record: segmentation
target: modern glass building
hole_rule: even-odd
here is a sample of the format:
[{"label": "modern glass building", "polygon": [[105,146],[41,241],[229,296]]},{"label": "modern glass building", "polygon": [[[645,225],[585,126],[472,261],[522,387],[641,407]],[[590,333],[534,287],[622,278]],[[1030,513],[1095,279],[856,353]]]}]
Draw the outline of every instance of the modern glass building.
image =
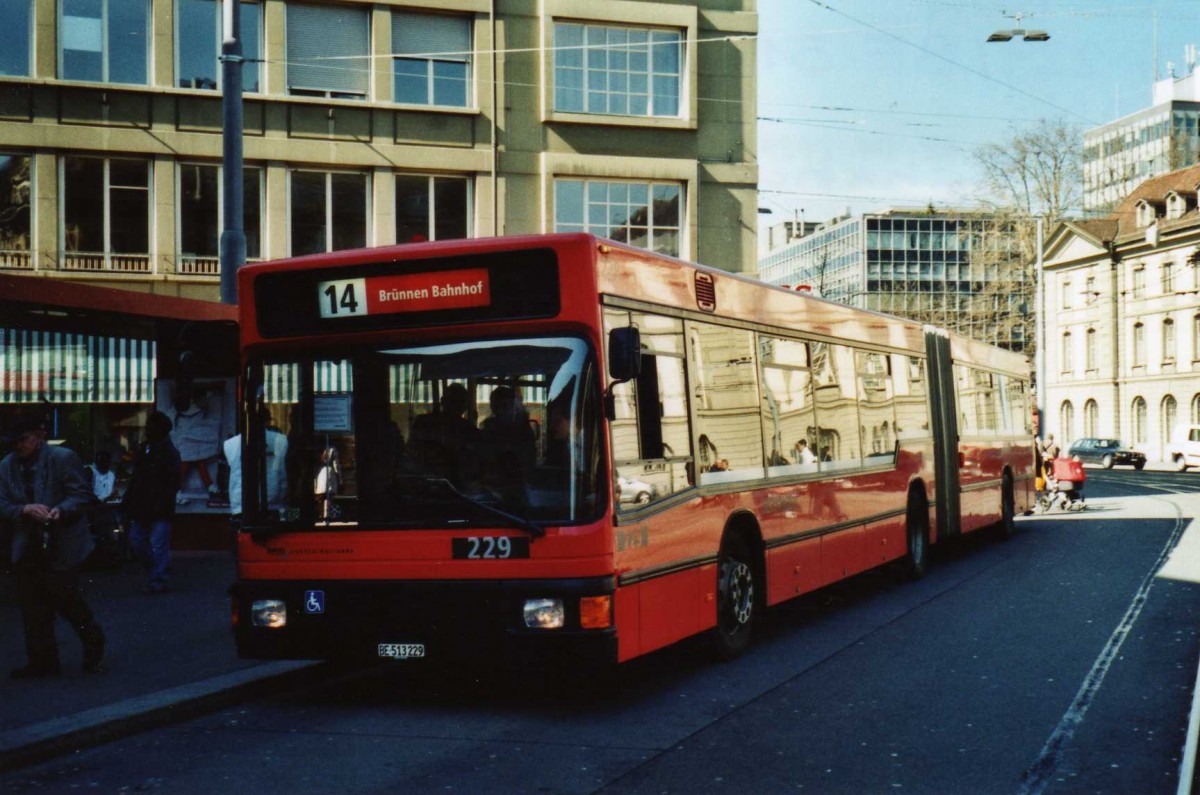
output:
[{"label": "modern glass building", "polygon": [[1032,354],[1034,276],[1027,257],[1021,256],[1018,224],[985,213],[888,210],[882,213],[840,217],[820,226],[815,232],[768,253],[760,260],[760,278],[769,283],[809,289],[826,299],[893,314],[944,327],[1013,350]]}]

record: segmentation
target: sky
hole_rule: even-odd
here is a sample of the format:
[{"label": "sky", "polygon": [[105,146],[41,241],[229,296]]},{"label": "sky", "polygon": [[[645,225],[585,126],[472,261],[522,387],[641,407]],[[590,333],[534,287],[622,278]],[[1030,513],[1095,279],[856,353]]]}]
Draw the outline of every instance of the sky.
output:
[{"label": "sky", "polygon": [[[980,179],[971,155],[982,144],[1002,142],[1042,119],[1066,123],[1083,131],[1150,106],[1156,59],[1160,79],[1173,61],[1176,76],[1185,74],[1185,45],[1200,44],[1200,0],[1019,0],[1020,6],[977,0],[758,0],[759,230],[787,220],[825,221],[849,210],[853,214],[904,206],[971,207]],[[986,43],[993,30],[1017,28],[1014,13],[1023,13],[1019,28],[1045,30],[1052,38],[1045,42]]]}]

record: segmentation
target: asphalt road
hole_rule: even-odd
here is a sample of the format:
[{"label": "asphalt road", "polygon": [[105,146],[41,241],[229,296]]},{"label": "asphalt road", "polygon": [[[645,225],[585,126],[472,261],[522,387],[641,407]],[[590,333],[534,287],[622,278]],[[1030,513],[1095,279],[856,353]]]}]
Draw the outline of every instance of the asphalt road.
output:
[{"label": "asphalt road", "polygon": [[518,671],[500,673],[397,666],[363,670],[293,692],[157,730],[11,774],[0,786],[2,792],[369,792],[704,793],[711,792],[1146,793],[1175,792],[1200,644],[1200,584],[1155,575],[1180,536],[1200,496],[1172,496],[1200,486],[1200,474],[1089,470],[1087,512],[1022,518],[1017,536],[1005,542],[976,538],[938,547],[925,580],[902,584],[887,570],[862,576],[776,609],[748,656],[727,665],[712,662],[702,641],[691,641],[631,663],[607,678]]}]

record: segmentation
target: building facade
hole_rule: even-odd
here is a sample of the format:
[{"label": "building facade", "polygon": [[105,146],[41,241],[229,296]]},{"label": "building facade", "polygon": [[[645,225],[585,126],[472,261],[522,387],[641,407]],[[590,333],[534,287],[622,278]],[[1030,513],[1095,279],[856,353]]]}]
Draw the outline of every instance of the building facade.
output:
[{"label": "building facade", "polygon": [[1143,182],[1105,219],[1061,222],[1050,232],[1044,251],[1045,394],[1043,423],[1065,445],[1078,437],[1116,437],[1146,453],[1150,461],[1165,461],[1164,447],[1174,425],[1200,421],[1200,215],[1197,209],[1200,166],[1192,166]]},{"label": "building facade", "polygon": [[816,230],[765,255],[760,261],[760,278],[770,283],[807,288],[828,299],[928,323],[1023,353],[1032,354],[1032,275],[1019,248],[1020,223],[977,212],[939,212],[891,210],[881,213],[839,217],[819,226]]},{"label": "building facade", "polygon": [[[402,3],[261,1],[240,3],[245,58],[245,225],[249,260],[420,240],[584,230],[738,272],[755,271],[756,187],[755,0],[686,2],[549,0],[414,0]],[[221,214],[221,2],[206,0],[0,0],[0,269],[171,295],[215,299],[219,290],[218,246]]]},{"label": "building facade", "polygon": [[1195,73],[1195,50],[1189,46],[1183,77],[1171,75],[1154,83],[1152,106],[1085,132],[1083,138],[1083,209],[1089,211],[1108,211],[1113,209],[1140,184],[1150,178],[1200,162],[1200,76]]}]

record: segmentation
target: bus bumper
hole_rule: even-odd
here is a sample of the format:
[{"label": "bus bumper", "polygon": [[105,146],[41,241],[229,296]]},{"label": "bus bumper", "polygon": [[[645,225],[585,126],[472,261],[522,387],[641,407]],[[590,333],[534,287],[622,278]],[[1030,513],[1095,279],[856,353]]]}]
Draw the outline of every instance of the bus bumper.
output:
[{"label": "bus bumper", "polygon": [[[239,657],[260,659],[379,660],[400,653],[408,661],[499,662],[519,664],[606,664],[617,662],[616,628],[584,629],[580,628],[580,597],[613,595],[613,577],[587,579],[375,582],[371,581],[238,581],[231,587],[233,628]],[[524,607],[528,599],[562,599],[565,623],[558,629],[536,629],[525,626]],[[255,626],[251,613],[255,604],[267,601],[282,603],[285,619],[281,626]]]}]

